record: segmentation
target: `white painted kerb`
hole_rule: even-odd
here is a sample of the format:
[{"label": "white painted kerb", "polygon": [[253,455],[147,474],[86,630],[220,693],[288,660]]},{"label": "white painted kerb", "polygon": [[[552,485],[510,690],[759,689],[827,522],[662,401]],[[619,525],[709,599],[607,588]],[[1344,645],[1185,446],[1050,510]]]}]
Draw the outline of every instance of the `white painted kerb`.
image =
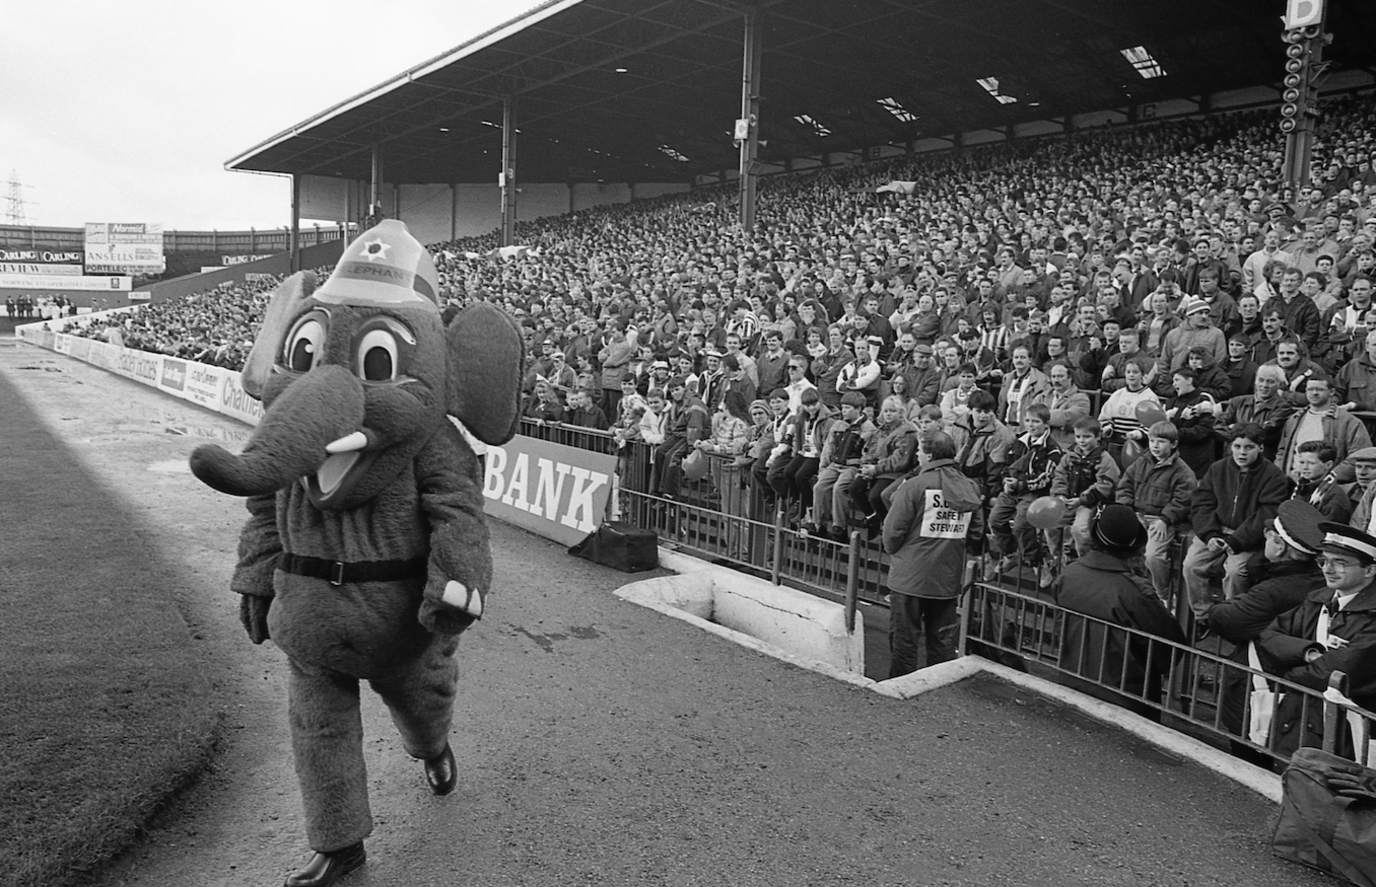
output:
[{"label": "white painted kerb", "polygon": [[857,613],[854,633],[846,632],[843,605],[662,549],[659,565],[678,571],[678,575],[643,580],[626,585],[615,592],[619,597],[674,617],[758,651],[817,671],[820,664],[830,675],[871,687],[874,682],[864,678],[864,635],[862,614]]}]

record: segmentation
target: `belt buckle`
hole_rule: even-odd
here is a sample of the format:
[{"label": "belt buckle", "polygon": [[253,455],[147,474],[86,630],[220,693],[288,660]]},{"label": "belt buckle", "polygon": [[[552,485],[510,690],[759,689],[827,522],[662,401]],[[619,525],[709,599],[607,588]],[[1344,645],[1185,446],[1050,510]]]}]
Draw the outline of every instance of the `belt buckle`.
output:
[{"label": "belt buckle", "polygon": [[333,586],[339,586],[343,584],[344,580],[344,570],[345,564],[341,561],[336,561],[331,564],[330,570],[329,583]]}]

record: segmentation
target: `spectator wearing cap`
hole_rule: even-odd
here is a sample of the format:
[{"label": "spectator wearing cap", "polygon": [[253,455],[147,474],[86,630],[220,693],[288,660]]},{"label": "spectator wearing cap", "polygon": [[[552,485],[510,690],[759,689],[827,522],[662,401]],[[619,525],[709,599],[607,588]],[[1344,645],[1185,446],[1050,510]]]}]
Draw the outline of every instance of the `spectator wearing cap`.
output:
[{"label": "spectator wearing cap", "polygon": [[1171,372],[1186,364],[1189,353],[1193,348],[1201,347],[1212,356],[1214,363],[1222,362],[1227,356],[1226,338],[1222,332],[1213,326],[1208,303],[1196,296],[1189,298],[1185,305],[1185,324],[1172,330],[1165,336],[1158,361],[1158,373],[1156,387],[1159,393],[1171,384]]},{"label": "spectator wearing cap", "polygon": [[891,560],[886,584],[892,593],[890,607],[890,678],[902,676],[918,669],[918,635],[925,636],[926,666],[948,661],[957,656],[958,606],[968,547],[979,544],[983,536],[982,495],[975,481],[966,475],[956,461],[956,443],[943,432],[936,432],[921,442],[927,458],[916,475],[890,488],[895,490],[882,527],[882,543]]},{"label": "spectator wearing cap", "polygon": [[[1283,426],[1277,452],[1277,464],[1292,477],[1297,476],[1294,460],[1301,444],[1310,441],[1321,441],[1333,447],[1339,464],[1345,462],[1350,454],[1373,444],[1362,422],[1334,401],[1331,381],[1320,373],[1310,378],[1302,391],[1308,407],[1292,414]],[[1339,468],[1339,481],[1350,482],[1352,478],[1351,465]]]},{"label": "spectator wearing cap", "polygon": [[[1376,537],[1347,525],[1325,522],[1318,525],[1323,534],[1318,546],[1323,585],[1310,592],[1296,608],[1282,615],[1263,632],[1257,645],[1264,670],[1320,692],[1326,689],[1331,673],[1345,669],[1354,649],[1376,644]],[[1295,693],[1284,693],[1277,706],[1271,736],[1271,749],[1286,756],[1302,745],[1320,745],[1323,726],[1322,707],[1317,700]]]},{"label": "spectator wearing cap", "polygon": [[876,433],[876,427],[864,414],[866,399],[860,392],[852,391],[842,395],[840,417],[830,425],[822,448],[817,476],[813,486],[812,519],[805,528],[811,533],[841,541],[845,540],[847,507],[851,486],[859,472],[862,454]]},{"label": "spectator wearing cap", "polygon": [[1211,575],[1223,565],[1222,594],[1225,599],[1232,599],[1246,590],[1250,580],[1247,561],[1263,547],[1263,523],[1274,516],[1280,503],[1288,498],[1289,484],[1286,475],[1262,454],[1264,431],[1256,424],[1242,424],[1233,428],[1229,436],[1229,454],[1214,463],[1201,477],[1191,501],[1191,518],[1195,535],[1185,555],[1182,570],[1191,608],[1197,620],[1201,620],[1217,598],[1209,584]]},{"label": "spectator wearing cap", "polygon": [[1350,458],[1354,471],[1355,481],[1345,488],[1350,500],[1356,504],[1349,523],[1358,529],[1371,533],[1376,526],[1373,504],[1376,498],[1376,446],[1361,449],[1352,454]]},{"label": "spectator wearing cap", "polygon": [[[906,391],[909,397],[921,407],[937,403],[941,396],[941,372],[934,364],[934,348],[931,344],[917,343],[912,347],[910,364],[901,368],[897,372],[905,376],[907,384]],[[911,334],[904,333],[904,338]]]},{"label": "spectator wearing cap", "polygon": [[[1159,721],[1162,688],[1174,654],[1168,645],[1151,642],[1151,636],[1179,644],[1186,640],[1182,629],[1146,581],[1134,575],[1127,561],[1141,554],[1149,534],[1132,509],[1122,504],[1104,506],[1090,526],[1089,550],[1067,567],[1054,585],[1055,601],[1067,611],[1059,663],[1063,672],[1079,676],[1062,678],[1066,683],[1089,694],[1123,706],[1147,718]],[[1114,631],[1113,625],[1136,630],[1131,634]]]}]

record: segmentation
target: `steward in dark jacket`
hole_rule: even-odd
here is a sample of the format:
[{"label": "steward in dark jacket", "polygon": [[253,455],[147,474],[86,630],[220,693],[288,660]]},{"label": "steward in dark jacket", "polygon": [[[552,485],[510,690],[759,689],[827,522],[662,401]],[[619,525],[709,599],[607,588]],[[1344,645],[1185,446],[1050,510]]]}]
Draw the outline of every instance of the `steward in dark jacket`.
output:
[{"label": "steward in dark jacket", "polygon": [[893,593],[890,608],[891,678],[916,670],[918,632],[925,634],[928,665],[956,658],[957,608],[965,567],[967,544],[979,545],[984,527],[979,512],[983,502],[979,488],[955,465],[955,442],[943,432],[937,432],[922,443],[930,460],[917,475],[904,481],[897,488],[882,528],[882,543],[891,557],[887,586]]},{"label": "steward in dark jacket", "polygon": [[[1351,658],[1376,640],[1376,538],[1346,525],[1327,522],[1318,525],[1324,535],[1318,549],[1329,559],[1324,569],[1324,585],[1310,592],[1298,607],[1283,615],[1262,633],[1258,646],[1262,665],[1267,672],[1322,693],[1333,671],[1349,671]],[[1322,703],[1315,697],[1292,691],[1283,693],[1277,705],[1270,737],[1270,748],[1282,754],[1290,754],[1302,745],[1321,745],[1323,725]],[[1336,753],[1350,755],[1351,747],[1344,729]],[[1369,695],[1368,688],[1361,688],[1362,695]]]}]

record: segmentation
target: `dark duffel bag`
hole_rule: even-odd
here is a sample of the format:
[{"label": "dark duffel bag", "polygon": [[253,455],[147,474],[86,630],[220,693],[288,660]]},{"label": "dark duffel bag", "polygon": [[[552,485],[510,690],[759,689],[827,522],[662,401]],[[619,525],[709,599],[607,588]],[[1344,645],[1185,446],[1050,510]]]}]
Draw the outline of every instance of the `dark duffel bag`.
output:
[{"label": "dark duffel bag", "polygon": [[[1376,799],[1340,795],[1329,784],[1329,776],[1358,769],[1353,762],[1317,748],[1306,747],[1295,751],[1283,776],[1283,801],[1272,844],[1275,855],[1342,877],[1362,887],[1376,887]],[[1361,768],[1368,777],[1376,777],[1376,771]]]},{"label": "dark duffel bag", "polygon": [[656,532],[621,522],[606,522],[581,542],[569,548],[570,554],[629,573],[651,570],[658,567],[658,541]]}]

